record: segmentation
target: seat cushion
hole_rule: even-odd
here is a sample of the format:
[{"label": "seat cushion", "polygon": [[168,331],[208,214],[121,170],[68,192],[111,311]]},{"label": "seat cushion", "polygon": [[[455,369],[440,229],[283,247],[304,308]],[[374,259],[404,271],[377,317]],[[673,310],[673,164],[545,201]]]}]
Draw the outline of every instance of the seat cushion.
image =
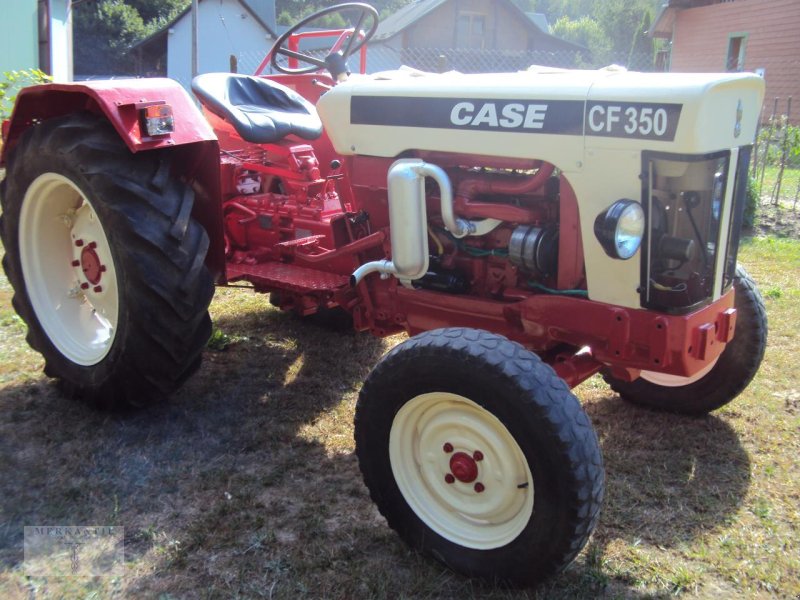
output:
[{"label": "seat cushion", "polygon": [[291,89],[269,80],[250,76],[226,73],[208,73],[196,76],[192,82],[192,89],[202,104],[211,112],[229,122],[244,140],[254,143],[275,143],[291,133],[307,140],[317,139],[322,134],[322,124],[313,105]]}]

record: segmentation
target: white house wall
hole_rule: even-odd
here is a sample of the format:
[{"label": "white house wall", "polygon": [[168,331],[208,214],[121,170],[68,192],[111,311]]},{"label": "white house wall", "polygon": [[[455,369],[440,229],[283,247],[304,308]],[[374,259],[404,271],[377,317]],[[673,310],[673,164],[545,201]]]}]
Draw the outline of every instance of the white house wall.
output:
[{"label": "white house wall", "polygon": [[51,71],[54,81],[60,82],[71,81],[73,76],[72,39],[71,33],[72,19],[70,4],[69,0],[50,0]]},{"label": "white house wall", "polygon": [[37,5],[36,0],[15,0],[11,2],[2,2],[3,21],[0,25],[0,72],[6,71],[26,69],[37,67],[39,62],[38,51],[38,36]]},{"label": "white house wall", "polygon": [[[45,67],[39,63],[39,38],[38,5],[37,0],[0,0],[0,12],[2,19],[0,26],[0,72]],[[56,81],[72,81],[72,60],[71,21],[69,7],[69,0],[50,0],[50,21],[49,25],[51,38],[50,72]]]},{"label": "white house wall", "polygon": [[[273,40],[247,9],[237,0],[205,0],[199,3],[198,27],[199,73],[214,72],[226,72],[230,70],[230,56],[235,54],[238,58],[243,53],[261,52],[265,55],[272,44]],[[171,27],[168,33],[167,75],[181,83],[185,88],[189,89],[192,77],[192,57],[191,12],[188,12]]]}]

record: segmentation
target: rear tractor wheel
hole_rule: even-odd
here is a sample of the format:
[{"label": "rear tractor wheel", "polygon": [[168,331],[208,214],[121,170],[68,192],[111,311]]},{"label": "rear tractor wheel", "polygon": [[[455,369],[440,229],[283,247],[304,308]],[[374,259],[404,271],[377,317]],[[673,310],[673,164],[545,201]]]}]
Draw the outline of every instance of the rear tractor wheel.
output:
[{"label": "rear tractor wheel", "polygon": [[105,120],[85,113],[44,121],[28,130],[9,154],[6,177],[0,186],[3,213],[0,230],[6,253],[2,264],[14,290],[13,305],[28,327],[28,343],[45,357],[45,373],[61,380],[66,391],[101,407],[139,406],[170,393],[199,367],[201,352],[211,332],[207,308],[213,294],[213,281],[203,262],[209,240],[203,229],[189,218],[194,195],[189,188],[171,177],[168,156],[158,151],[132,155]]},{"label": "rear tractor wheel", "polygon": [[425,332],[394,348],[373,370],[362,389],[356,409],[356,450],[364,479],[374,501],[391,526],[411,546],[462,574],[516,586],[530,586],[558,572],[571,562],[585,544],[596,523],[603,495],[604,475],[597,438],[580,404],[553,370],[532,353],[501,336],[477,330],[452,328]]}]

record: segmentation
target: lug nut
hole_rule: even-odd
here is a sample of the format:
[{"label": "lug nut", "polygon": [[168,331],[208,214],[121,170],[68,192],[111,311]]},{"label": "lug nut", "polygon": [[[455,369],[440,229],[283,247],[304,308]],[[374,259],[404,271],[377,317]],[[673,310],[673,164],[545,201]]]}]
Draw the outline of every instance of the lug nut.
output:
[{"label": "lug nut", "polygon": [[84,244],[84,240],[80,239],[76,239],[74,243],[76,247],[82,247]]},{"label": "lug nut", "polygon": [[485,486],[482,483],[478,482],[474,485],[474,489],[476,493],[481,493],[485,490]]},{"label": "lug nut", "polygon": [[84,290],[85,290],[89,288],[89,284],[85,282],[84,282],[80,284],[80,288]]},{"label": "lug nut", "polygon": [[71,266],[76,267],[80,266],[80,264],[81,264],[79,260],[74,260],[71,262]]},{"label": "lug nut", "polygon": [[88,249],[94,249],[97,247],[97,243],[93,241],[88,244]]},{"label": "lug nut", "polygon": [[484,457],[483,453],[481,451],[477,450],[473,453],[473,459],[476,461],[482,461]]},{"label": "lug nut", "polygon": [[99,293],[102,292],[102,286],[95,286],[93,289],[93,290],[95,293]]},{"label": "lug nut", "polygon": [[451,484],[455,482],[455,477],[450,473],[449,473],[445,475],[445,481],[447,484]]},{"label": "lug nut", "polygon": [[452,444],[448,442],[444,444],[443,449],[444,452],[449,453],[453,452],[454,448]]},{"label": "lug nut", "polygon": [[105,265],[101,265],[100,268],[99,267],[101,273],[107,271],[107,269]]}]

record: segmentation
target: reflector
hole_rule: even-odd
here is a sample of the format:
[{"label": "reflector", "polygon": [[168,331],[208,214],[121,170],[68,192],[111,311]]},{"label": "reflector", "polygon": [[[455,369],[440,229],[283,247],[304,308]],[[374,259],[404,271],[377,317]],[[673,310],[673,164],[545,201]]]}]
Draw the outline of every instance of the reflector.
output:
[{"label": "reflector", "polygon": [[141,109],[145,131],[150,136],[166,135],[174,132],[174,121],[172,107],[166,104],[148,106],[148,107]]}]

